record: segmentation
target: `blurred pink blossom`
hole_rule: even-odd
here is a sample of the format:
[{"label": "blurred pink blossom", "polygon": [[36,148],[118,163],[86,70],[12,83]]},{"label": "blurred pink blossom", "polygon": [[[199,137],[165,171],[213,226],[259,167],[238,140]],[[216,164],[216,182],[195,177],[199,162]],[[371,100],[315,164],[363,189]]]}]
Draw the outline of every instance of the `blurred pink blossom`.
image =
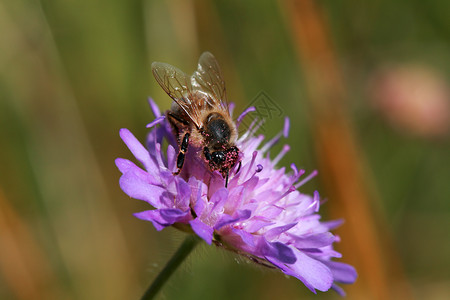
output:
[{"label": "blurred pink blossom", "polygon": [[391,66],[385,68],[376,75],[370,82],[370,88],[369,92],[372,99],[372,103],[392,125],[404,131],[417,135],[425,137],[441,137],[448,134],[450,127],[450,91],[449,86],[441,74],[429,67],[416,64],[409,65]]}]

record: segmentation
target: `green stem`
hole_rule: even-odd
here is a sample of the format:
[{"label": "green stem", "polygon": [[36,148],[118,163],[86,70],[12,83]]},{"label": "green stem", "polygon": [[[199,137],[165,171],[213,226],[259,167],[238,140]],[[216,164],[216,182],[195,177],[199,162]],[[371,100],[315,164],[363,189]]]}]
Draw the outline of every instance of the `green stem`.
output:
[{"label": "green stem", "polygon": [[193,250],[200,240],[197,236],[188,235],[180,247],[177,251],[172,257],[150,286],[140,300],[148,300],[153,299],[165,283],[179,266],[191,252]]}]

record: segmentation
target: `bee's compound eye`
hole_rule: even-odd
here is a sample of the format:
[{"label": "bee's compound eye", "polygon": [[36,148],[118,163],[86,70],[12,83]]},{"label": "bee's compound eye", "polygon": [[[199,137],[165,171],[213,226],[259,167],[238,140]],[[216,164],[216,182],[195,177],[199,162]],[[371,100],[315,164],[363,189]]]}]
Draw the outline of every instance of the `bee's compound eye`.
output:
[{"label": "bee's compound eye", "polygon": [[225,156],[224,152],[220,151],[216,151],[212,153],[211,156],[212,161],[214,161],[216,163],[220,163],[224,161],[225,160]]}]

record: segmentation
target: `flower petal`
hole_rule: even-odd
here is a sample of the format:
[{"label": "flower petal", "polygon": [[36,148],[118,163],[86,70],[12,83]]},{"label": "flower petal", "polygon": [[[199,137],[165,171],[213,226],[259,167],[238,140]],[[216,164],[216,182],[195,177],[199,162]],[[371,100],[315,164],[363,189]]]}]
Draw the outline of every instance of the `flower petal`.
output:
[{"label": "flower petal", "polygon": [[162,115],[155,119],[146,126],[148,128],[154,127],[156,125],[164,121],[165,117],[166,116]]},{"label": "flower petal", "polygon": [[296,248],[301,249],[306,249],[319,248],[331,245],[335,240],[335,236],[329,232],[325,232],[323,233],[313,234],[300,237],[295,237],[295,242],[294,244]]},{"label": "flower petal", "polygon": [[121,173],[125,173],[126,172],[131,168],[135,167],[135,164],[130,161],[126,159],[121,158],[117,158],[115,161],[115,163]]},{"label": "flower petal", "polygon": [[225,202],[228,198],[228,190],[225,188],[221,188],[217,190],[211,198],[209,202],[214,204],[211,210],[211,214],[213,212],[221,211],[223,209]]},{"label": "flower petal", "polygon": [[332,287],[332,289],[338,293],[341,297],[345,297],[346,295],[345,291],[339,286],[337,284],[333,284]]},{"label": "flower petal", "polygon": [[255,216],[257,217],[252,217],[251,222],[248,222],[245,227],[246,228],[244,229],[250,233],[254,233],[265,227],[266,227],[271,225],[275,223],[265,218],[259,217],[261,216]]},{"label": "flower petal", "polygon": [[189,208],[189,204],[191,193],[191,189],[188,183],[182,179],[178,177],[176,179],[176,188],[177,194],[174,205],[177,207],[184,208],[186,209]]},{"label": "flower petal", "polygon": [[357,277],[357,273],[355,269],[351,266],[347,264],[339,262],[331,261],[324,261],[325,264],[330,268],[333,275],[335,281],[346,284],[354,283],[355,282]]},{"label": "flower petal", "polygon": [[255,242],[255,236],[248,232],[244,230],[240,229],[232,228],[232,231],[236,234],[240,236],[243,242],[247,245],[251,247],[254,247],[256,243]]},{"label": "flower petal", "polygon": [[301,280],[311,291],[315,292],[314,289],[322,291],[326,291],[330,289],[333,283],[333,277],[332,273],[328,267],[321,262],[317,260],[312,258],[298,250],[293,247],[293,251],[297,259],[295,263],[290,265],[282,264],[278,263],[280,262],[269,260],[274,264],[282,268],[283,272],[287,274],[295,277]]},{"label": "flower petal", "polygon": [[157,118],[162,115],[161,114],[158,106],[150,96],[148,99],[148,101],[150,106],[153,113],[155,117],[156,118]]},{"label": "flower petal", "polygon": [[134,136],[128,129],[124,128],[123,127],[120,131],[120,135],[122,139],[133,154],[143,165],[147,170],[150,170],[155,167],[155,165],[151,160],[149,154],[149,153],[144,147]]},{"label": "flower petal", "polygon": [[228,199],[224,206],[225,212],[231,212],[236,210],[241,204],[244,199],[244,187],[242,186],[237,186],[237,187],[230,190],[229,194]]},{"label": "flower petal", "polygon": [[209,226],[204,223],[198,218],[195,219],[190,221],[189,223],[194,232],[200,237],[204,240],[210,245],[211,245],[213,236],[213,228]]},{"label": "flower petal", "polygon": [[284,244],[280,242],[269,242],[262,238],[258,246],[263,256],[273,258],[282,263],[290,264],[294,264],[297,259],[292,249]]},{"label": "flower petal", "polygon": [[336,220],[335,220],[324,222],[321,224],[325,226],[329,229],[327,230],[332,230],[338,227],[343,224],[344,220],[340,219]]},{"label": "flower petal", "polygon": [[184,212],[179,209],[157,209],[155,210],[150,210],[137,213],[134,214],[137,218],[148,221],[151,221],[157,230],[159,231],[166,227],[184,219],[188,214],[190,212]]},{"label": "flower petal", "polygon": [[238,210],[233,216],[227,215],[226,214],[222,216],[222,218],[218,221],[214,227],[217,231],[218,230],[224,226],[234,223],[244,220],[248,219],[251,215],[251,211],[249,210]]},{"label": "flower petal", "polygon": [[150,183],[140,176],[140,174],[133,172],[127,172],[122,175],[119,181],[121,189],[128,195],[133,198],[146,201],[156,208],[161,208],[161,197],[165,191],[164,187],[157,186]]},{"label": "flower petal", "polygon": [[288,230],[297,225],[297,223],[293,223],[289,224],[272,228],[265,233],[265,236],[267,240],[272,240],[277,237],[281,234]]}]

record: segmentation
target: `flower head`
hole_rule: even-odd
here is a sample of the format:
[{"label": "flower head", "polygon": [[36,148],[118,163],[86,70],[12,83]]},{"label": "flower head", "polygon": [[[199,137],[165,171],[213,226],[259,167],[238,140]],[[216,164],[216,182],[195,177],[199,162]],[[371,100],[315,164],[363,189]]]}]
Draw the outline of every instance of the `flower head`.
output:
[{"label": "flower head", "polygon": [[257,263],[270,267],[280,269],[283,273],[298,278],[312,291],[318,290],[323,291],[333,288],[343,295],[342,290],[335,283],[353,283],[357,276],[354,268],[349,265],[331,260],[342,256],[333,250],[332,244],[339,239],[328,231],[342,223],[339,221],[321,222],[318,212],[321,201],[317,192],[312,196],[300,193],[297,189],[315,173],[300,181],[300,177],[305,173],[292,164],[290,173],[283,168],[276,169],[276,164],[290,148],[286,145],[274,159],[269,158],[268,151],[283,135],[287,136],[290,124],[286,118],[284,130],[263,145],[264,135],[253,136],[258,126],[254,122],[246,132],[238,139],[237,144],[241,152],[241,166],[236,165],[231,171],[227,188],[224,179],[218,171],[211,172],[201,155],[201,149],[190,147],[187,152],[182,172],[178,175],[173,174],[176,169],[176,158],[179,147],[169,124],[154,102],[149,100],[156,119],[147,126],[151,128],[145,148],[127,129],[121,129],[120,134],[122,139],[143,167],[139,167],[129,160],[118,158],[116,164],[123,175],[120,180],[121,189],[131,197],[149,202],[153,209],[134,214],[138,218],[152,222],[157,231],[170,226],[189,232],[193,232],[209,244],[214,244],[239,254]]}]

